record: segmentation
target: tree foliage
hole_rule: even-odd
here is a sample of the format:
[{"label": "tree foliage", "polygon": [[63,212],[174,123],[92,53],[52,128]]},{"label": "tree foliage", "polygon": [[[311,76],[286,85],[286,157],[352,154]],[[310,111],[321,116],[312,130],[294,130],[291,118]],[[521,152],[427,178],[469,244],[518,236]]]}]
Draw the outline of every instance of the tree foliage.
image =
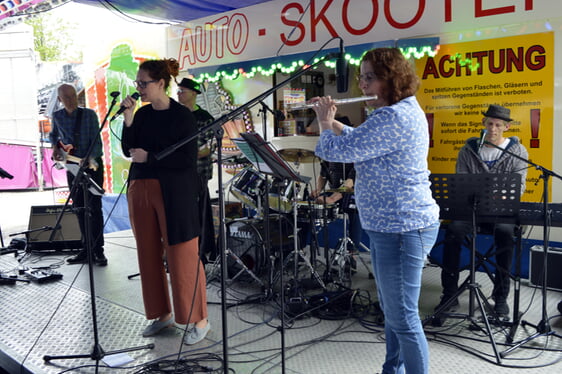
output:
[{"label": "tree foliage", "polygon": [[75,45],[73,34],[77,29],[76,25],[53,15],[47,12],[40,14],[25,21],[25,23],[33,27],[35,52],[39,53],[41,61],[71,61],[78,62],[82,60],[82,53]]}]

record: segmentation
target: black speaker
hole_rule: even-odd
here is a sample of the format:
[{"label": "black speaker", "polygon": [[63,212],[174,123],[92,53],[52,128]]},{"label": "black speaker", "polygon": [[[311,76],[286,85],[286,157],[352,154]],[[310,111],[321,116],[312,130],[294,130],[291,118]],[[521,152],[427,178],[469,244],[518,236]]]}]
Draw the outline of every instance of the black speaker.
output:
[{"label": "black speaker", "polygon": [[[559,269],[562,269],[562,248],[549,247],[547,254],[547,274],[546,285],[548,289],[562,291],[562,274]],[[531,247],[530,254],[529,274],[530,284],[534,286],[542,286],[544,274],[543,272],[544,266],[544,246],[540,245],[535,245]]]},{"label": "black speaker", "polygon": [[55,233],[53,240],[49,240],[51,236],[59,216],[63,210],[64,205],[50,205],[46,206],[33,206],[31,207],[27,239],[28,248],[31,250],[46,250],[79,249],[83,248],[81,237],[81,233],[77,217],[70,206],[67,206],[65,210],[59,225],[59,229]]}]

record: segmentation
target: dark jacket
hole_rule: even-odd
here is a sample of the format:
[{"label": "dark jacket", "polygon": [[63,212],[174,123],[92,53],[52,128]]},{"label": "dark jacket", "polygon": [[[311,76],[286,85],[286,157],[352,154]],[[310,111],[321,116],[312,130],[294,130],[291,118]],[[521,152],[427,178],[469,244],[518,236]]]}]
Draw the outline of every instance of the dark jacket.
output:
[{"label": "dark jacket", "polygon": [[[517,173],[521,175],[521,195],[525,190],[526,178],[528,166],[526,162],[514,157],[506,152],[503,152],[493,167],[489,168],[487,164],[481,159],[478,153],[478,148],[479,138],[473,137],[467,140],[459,152],[456,164],[456,173],[470,173],[474,174],[483,173]],[[509,142],[505,150],[526,160],[528,159],[528,154],[526,148],[521,144],[516,136],[509,137]]]},{"label": "dark jacket", "polygon": [[198,197],[201,186],[197,171],[197,137],[180,147],[164,158],[157,160],[156,155],[170,146],[190,137],[196,135],[196,122],[194,116],[186,107],[171,99],[170,108],[166,110],[154,110],[151,105],[145,105],[136,112],[131,127],[124,127],[121,141],[124,154],[129,157],[131,148],[142,148],[149,152],[147,163],[132,163],[129,174],[129,179],[140,179],[155,178],[159,180],[161,186],[166,215],[166,220],[169,244],[172,245],[187,241],[199,236],[200,232],[198,205]]}]

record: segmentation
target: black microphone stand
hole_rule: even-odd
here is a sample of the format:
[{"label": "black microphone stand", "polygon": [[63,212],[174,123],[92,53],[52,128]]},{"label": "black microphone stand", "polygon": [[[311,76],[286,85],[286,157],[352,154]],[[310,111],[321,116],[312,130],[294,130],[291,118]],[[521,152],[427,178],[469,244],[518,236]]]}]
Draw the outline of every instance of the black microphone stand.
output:
[{"label": "black microphone stand", "polygon": [[[227,122],[241,115],[244,111],[260,102],[280,88],[284,86],[324,61],[338,57],[341,53],[330,53],[311,64],[307,65],[302,69],[293,74],[285,80],[269,89],[228,113],[225,114],[211,123],[200,129],[197,133],[182,140],[155,155],[156,160],[160,160],[169,155],[181,147],[204,133],[211,131],[218,133],[223,131],[222,126]],[[229,374],[228,355],[228,339],[226,304],[226,280],[228,276],[226,266],[226,225],[223,204],[224,206],[224,192],[219,187],[219,209],[220,231],[221,238],[219,248],[221,255],[221,287],[222,321],[223,329],[222,333],[223,345],[223,370],[225,374]],[[217,155],[217,167],[219,171],[218,176],[218,180],[219,186],[222,186],[222,153],[220,141],[217,134],[218,142],[219,140]]]},{"label": "black microphone stand", "polygon": [[[531,161],[517,155],[490,142],[483,140],[482,144],[486,144],[498,149],[532,166],[541,172],[540,180],[543,179],[543,277],[541,286],[542,302],[542,319],[536,324],[532,324],[524,320],[520,320],[522,326],[528,325],[536,329],[536,333],[514,344],[505,351],[500,352],[501,358],[505,357],[519,347],[536,338],[543,336],[554,335],[561,338],[562,337],[554,332],[550,325],[547,313],[547,275],[549,239],[549,229],[551,225],[551,216],[552,212],[549,208],[549,178],[552,176],[562,180],[562,176],[550,170]],[[517,292],[520,287],[516,287]]]},{"label": "black microphone stand", "polygon": [[[270,208],[269,201],[269,195],[270,189],[267,175],[265,175],[266,179],[264,184],[265,186],[263,193],[263,202],[262,206],[263,210],[264,226],[264,237],[263,239],[265,243],[265,257],[269,259],[268,264],[268,287],[265,291],[267,299],[273,296],[273,275],[275,260],[271,252],[270,223],[269,212]],[[270,112],[275,118],[276,114],[262,99],[260,102],[261,108],[258,112],[262,114],[262,128],[264,139],[267,142],[267,112]],[[279,219],[279,225],[281,225],[281,219]],[[281,249],[281,256],[282,254],[282,247]],[[281,230],[279,230],[280,234]]]},{"label": "black microphone stand", "polygon": [[[93,150],[95,143],[95,138],[90,144],[83,161],[75,177],[73,188],[79,184],[81,185],[84,198],[84,207],[80,208],[84,210],[84,226],[85,230],[84,237],[84,244],[88,259],[88,263],[90,294],[94,341],[94,345],[91,353],[87,354],[83,354],[60,356],[43,355],[43,360],[48,363],[53,360],[66,359],[89,358],[96,361],[95,373],[98,373],[99,363],[106,355],[110,355],[144,349],[154,349],[154,344],[152,343],[142,346],[105,352],[99,343],[95,294],[93,263],[93,248],[94,242],[92,236],[89,217],[90,213],[90,209],[88,203],[89,192],[102,195],[105,191],[91,179],[86,171],[89,158]],[[103,127],[106,122],[109,115],[116,102],[117,95],[112,95],[113,100],[107,113],[101,125],[97,136],[100,136]],[[65,210],[63,209],[61,216]],[[59,215],[59,222],[61,217]]]}]

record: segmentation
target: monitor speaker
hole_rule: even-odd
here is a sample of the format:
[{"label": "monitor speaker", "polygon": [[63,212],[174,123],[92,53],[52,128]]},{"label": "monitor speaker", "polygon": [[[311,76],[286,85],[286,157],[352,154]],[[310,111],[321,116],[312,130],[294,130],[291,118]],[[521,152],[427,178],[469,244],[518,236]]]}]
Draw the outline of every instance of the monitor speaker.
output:
[{"label": "monitor speaker", "polygon": [[52,240],[51,237],[58,218],[64,207],[63,205],[48,205],[46,206],[32,206],[31,208],[27,238],[27,244],[29,249],[42,251],[72,249],[80,249],[83,247],[78,219],[70,206],[67,206],[61,219],[58,230],[56,230]]},{"label": "monitor speaker", "polygon": [[[562,291],[562,277],[560,271],[562,267],[562,248],[549,247],[547,254],[547,274],[546,285],[548,289]],[[544,246],[540,245],[533,245],[530,250],[529,269],[529,279],[531,285],[539,287],[543,285],[544,271]]]}]

